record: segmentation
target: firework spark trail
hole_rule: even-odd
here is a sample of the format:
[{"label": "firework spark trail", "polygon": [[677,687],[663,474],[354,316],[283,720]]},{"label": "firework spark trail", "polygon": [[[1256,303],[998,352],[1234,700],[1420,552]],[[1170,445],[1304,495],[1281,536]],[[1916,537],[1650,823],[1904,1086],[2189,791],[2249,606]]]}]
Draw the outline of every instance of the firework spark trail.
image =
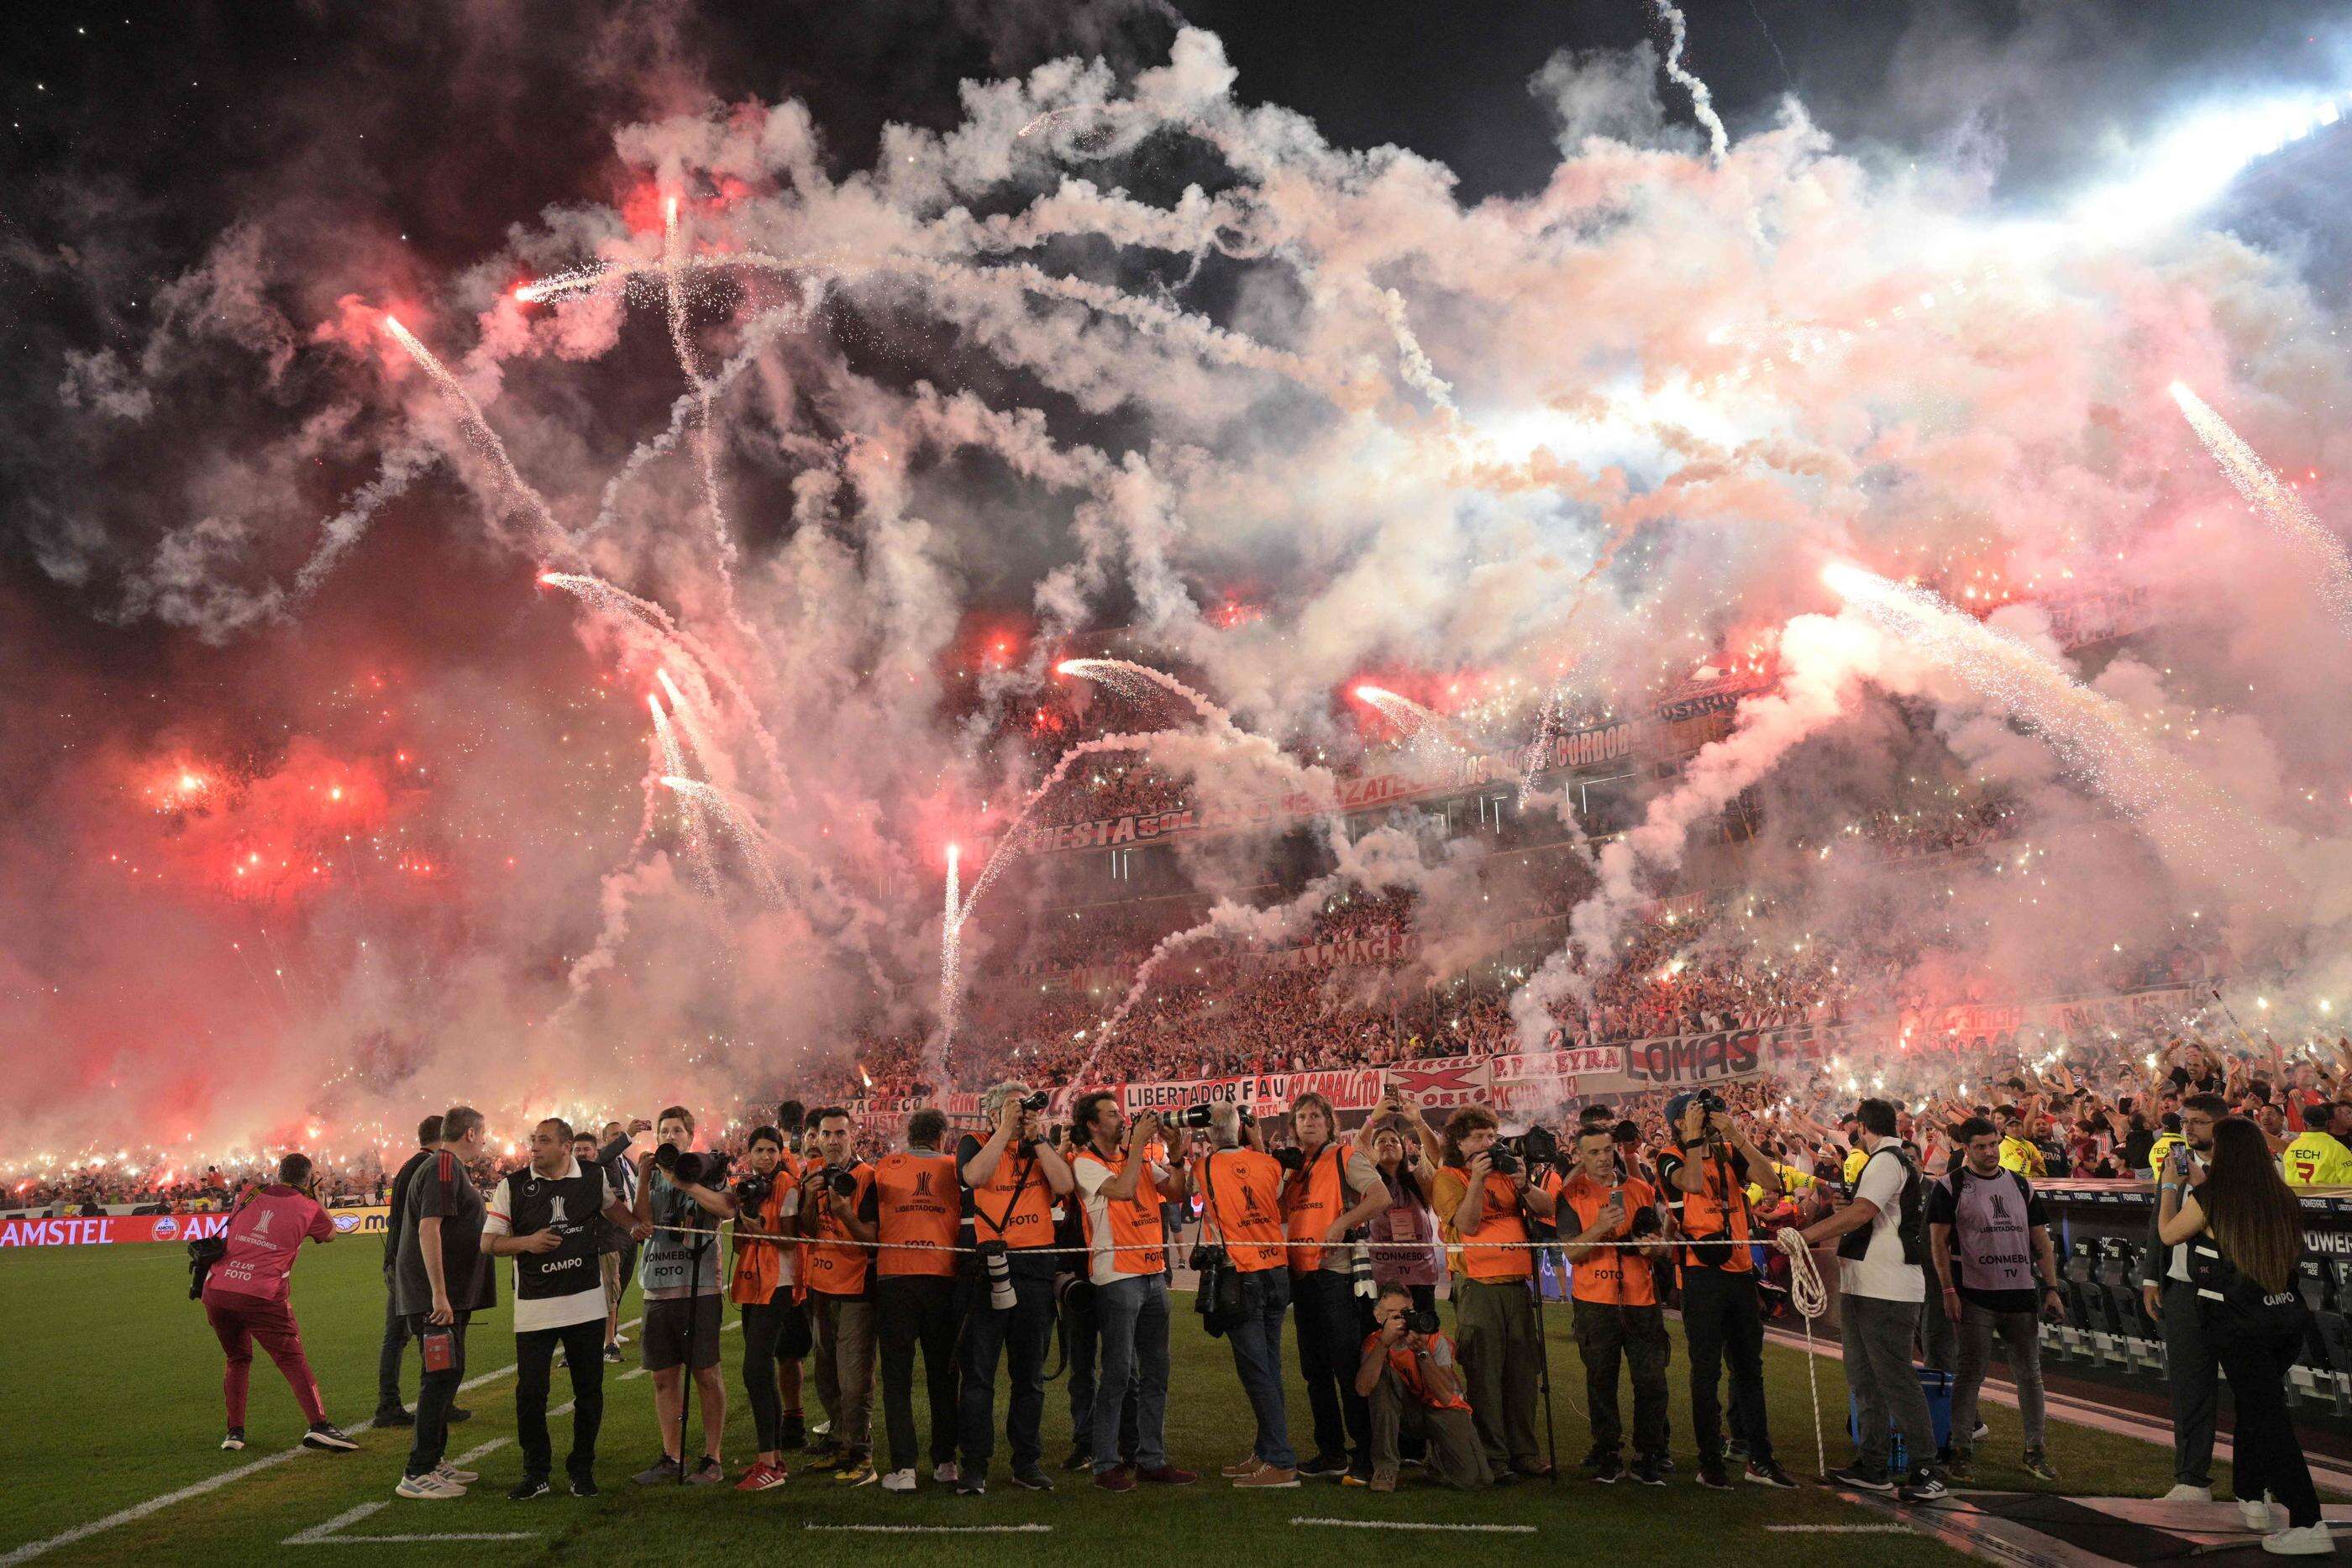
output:
[{"label": "firework spark trail", "polygon": [[2352,558],[2341,538],[2321,523],[2291,487],[2284,485],[2225,421],[2185,385],[2175,381],[2168,390],[2187,420],[2238,493],[2306,559],[2321,598],[2339,629],[2352,634]]},{"label": "firework spark trail", "polygon": [[2064,669],[2025,643],[1955,609],[1933,594],[1842,563],[1832,563],[1822,572],[1824,582],[1873,622],[1921,650],[2046,742],[2070,774],[2116,806],[2141,829],[2176,870],[2254,889],[2265,898],[2277,896],[2272,868],[2262,863],[2263,831],[2188,768],[2148,737],[2126,708],[2074,679]]},{"label": "firework spark trail", "polygon": [[704,499],[717,550],[717,579],[727,613],[733,618],[734,569],[740,556],[721,507],[713,423],[715,394],[711,382],[704,376],[691,339],[683,277],[684,260],[678,199],[674,194],[667,198],[661,268],[667,322],[673,347],[697,410],[694,442]]},{"label": "firework spark trail", "polygon": [[1067,777],[1069,769],[1082,758],[1113,751],[1142,749],[1154,738],[1150,733],[1125,733],[1101,737],[1079,743],[1066,750],[1047,776],[1024,799],[1019,810],[997,839],[981,873],[960,907],[957,924],[961,926],[988,890],[1036,806]]},{"label": "firework spark trail", "polygon": [[960,846],[951,842],[947,847],[947,864],[941,939],[939,1012],[941,1022],[940,1054],[944,1064],[949,1064],[960,1007],[961,992],[961,922],[959,903]]},{"label": "firework spark trail", "polygon": [[779,785],[788,789],[790,779],[775,740],[765,727],[757,706],[730,669],[700,638],[684,629],[664,607],[586,573],[541,572],[538,581],[571,592],[598,610],[652,627],[689,656],[694,665],[714,676],[742,710],[763,757]]},{"label": "firework spark trail", "polygon": [[570,559],[576,553],[571,538],[541,495],[523,478],[478,402],[440,361],[395,318],[387,314],[383,319],[389,333],[461,411],[463,424],[475,445],[492,460],[510,493],[539,525],[543,536],[534,547],[541,554]]},{"label": "firework spark trail", "polygon": [[1522,810],[1526,808],[1538,773],[1547,759],[1549,745],[1562,729],[1562,688],[1556,686],[1548,691],[1539,707],[1535,730],[1522,755],[1520,782],[1516,806]]},{"label": "firework spark trail", "polygon": [[1165,936],[1141,962],[1127,994],[1098,1027],[1093,1048],[1070,1082],[1075,1086],[1083,1086],[1092,1082],[1090,1075],[1101,1051],[1139,1002],[1161,962],[1183,947],[1216,934],[1222,925],[1214,914],[1197,925]]},{"label": "firework spark trail", "polygon": [[719,822],[742,857],[757,888],[770,903],[783,903],[784,892],[769,860],[763,834],[737,801],[725,792],[701,781],[676,775],[666,775],[660,781],[683,797],[704,806]]},{"label": "firework spark trail", "polygon": [[1081,658],[1063,661],[1055,666],[1056,673],[1104,685],[1132,701],[1149,700],[1154,687],[1186,701],[1200,716],[1229,730],[1235,727],[1228,711],[1177,678],[1148,666],[1118,659]]},{"label": "firework spark trail", "polygon": [[[699,764],[701,772],[707,776],[712,774],[711,759],[719,753],[696,711],[696,706],[679,687],[666,666],[656,671],[658,683],[668,698],[672,716],[683,733],[694,760]],[[667,771],[689,775],[691,769],[673,767]],[[688,677],[702,685],[695,676],[692,665],[688,665]],[[708,701],[708,688],[703,687],[703,700]]]},{"label": "firework spark trail", "polygon": [[[717,894],[716,868],[698,803],[692,796],[680,795],[680,805],[687,827],[688,856],[691,877],[707,897]],[[680,743],[658,696],[651,695],[647,698],[662,758],[663,781],[688,774],[688,768]]]},{"label": "firework spark trail", "polygon": [[1727,132],[1713,106],[1711,93],[1706,84],[1682,63],[1686,42],[1686,22],[1681,11],[1669,0],[1654,0],[1657,16],[1669,27],[1670,42],[1664,67],[1667,76],[1687,89],[1693,100],[1695,115],[1708,131],[1714,158],[1720,162],[1727,153]]},{"label": "firework spark trail", "polygon": [[1359,685],[1351,694],[1377,710],[1401,730],[1408,746],[1418,744],[1428,737],[1466,755],[1477,755],[1477,749],[1459,728],[1427,706],[1384,688],[1370,685]]}]

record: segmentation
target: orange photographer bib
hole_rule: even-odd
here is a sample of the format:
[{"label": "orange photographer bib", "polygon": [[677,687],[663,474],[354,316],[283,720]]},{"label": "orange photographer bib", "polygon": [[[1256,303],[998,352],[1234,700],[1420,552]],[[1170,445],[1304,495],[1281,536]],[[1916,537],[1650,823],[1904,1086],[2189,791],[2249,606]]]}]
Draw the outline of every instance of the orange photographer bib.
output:
[{"label": "orange photographer bib", "polygon": [[874,1186],[877,1202],[877,1235],[882,1247],[877,1257],[877,1271],[885,1278],[918,1275],[949,1277],[956,1273],[957,1256],[953,1251],[959,1220],[960,1197],[952,1155],[924,1151],[900,1151],[886,1155],[875,1165]]},{"label": "orange photographer bib", "polygon": [[[803,1190],[803,1206],[815,1205],[814,1239],[807,1254],[807,1283],[811,1291],[835,1296],[861,1296],[866,1293],[871,1271],[871,1254],[857,1243],[833,1210],[830,1196],[822,1190],[823,1184],[813,1180]],[[874,1167],[862,1162],[851,1168],[856,1189],[843,1199],[855,1213],[874,1181]]]},{"label": "orange photographer bib", "polygon": [[1283,1265],[1286,1254],[1280,1207],[1284,1171],[1271,1156],[1251,1149],[1220,1149],[1202,1160],[1202,1186],[1213,1239],[1223,1244],[1239,1272],[1253,1272]]},{"label": "orange photographer bib", "polygon": [[[1526,1279],[1533,1276],[1532,1253],[1523,1245],[1529,1239],[1516,1188],[1509,1177],[1490,1174],[1486,1180],[1480,1220],[1470,1233],[1455,1233],[1450,1214],[1444,1217],[1447,1239],[1456,1245],[1458,1270],[1475,1281],[1489,1282]],[[1467,1186],[1470,1178],[1466,1168],[1444,1167],[1445,1173]]]},{"label": "orange photographer bib", "polygon": [[[1577,1300],[1612,1305],[1647,1306],[1657,1304],[1654,1272],[1643,1255],[1607,1246],[1589,1246],[1570,1250],[1573,1277],[1572,1296]],[[1559,1227],[1564,1239],[1591,1228],[1607,1206],[1613,1188],[1610,1184],[1594,1182],[1580,1173],[1562,1184],[1558,1196],[1574,1216],[1573,1228],[1565,1222]],[[1654,1192],[1646,1182],[1634,1178],[1623,1184],[1627,1217],[1601,1240],[1612,1240],[1629,1236],[1633,1215],[1654,1202]]]}]

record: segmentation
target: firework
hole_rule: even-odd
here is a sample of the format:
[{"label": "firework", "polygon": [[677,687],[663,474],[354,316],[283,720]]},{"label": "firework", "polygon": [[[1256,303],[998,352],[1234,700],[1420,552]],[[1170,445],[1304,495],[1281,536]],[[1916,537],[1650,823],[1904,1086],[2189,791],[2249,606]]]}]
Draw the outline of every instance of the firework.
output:
[{"label": "firework", "polygon": [[1353,689],[1352,695],[1378,711],[1399,728],[1408,747],[1428,738],[1466,755],[1475,755],[1477,750],[1459,728],[1426,706],[1399,694],[1373,685],[1360,685]]},{"label": "firework", "polygon": [[476,400],[437,358],[394,317],[388,314],[383,318],[386,330],[435,382],[460,409],[462,424],[471,443],[490,458],[509,497],[520,504],[535,524],[540,536],[533,547],[544,553],[569,557],[573,551],[568,534],[541,494],[523,478]]},{"label": "firework", "polygon": [[2352,558],[2342,540],[2318,520],[2292,488],[2282,483],[2231,426],[2183,383],[2175,381],[2168,390],[2186,419],[2239,494],[2305,559],[2309,577],[2339,630],[2352,634]]},{"label": "firework", "polygon": [[1081,658],[1063,661],[1055,666],[1056,673],[1104,685],[1132,701],[1148,701],[1155,691],[1171,694],[1190,705],[1198,716],[1231,730],[1234,727],[1230,714],[1202,694],[1171,675],[1142,664],[1117,659]]},{"label": "firework", "polygon": [[727,793],[701,781],[676,775],[665,775],[660,783],[706,809],[719,824],[742,858],[756,887],[771,903],[782,903],[784,894],[769,857],[764,836],[740,804]]},{"label": "firework", "polygon": [[[698,800],[693,795],[680,793],[680,801],[687,831],[688,858],[691,879],[708,896],[716,893],[715,868]],[[688,762],[658,695],[647,698],[665,771],[662,781],[688,775]]]},{"label": "firework", "polygon": [[939,1013],[940,1020],[942,1059],[951,1050],[960,1000],[961,981],[960,946],[961,924],[959,903],[960,846],[950,842],[946,850],[947,862],[942,922]]}]

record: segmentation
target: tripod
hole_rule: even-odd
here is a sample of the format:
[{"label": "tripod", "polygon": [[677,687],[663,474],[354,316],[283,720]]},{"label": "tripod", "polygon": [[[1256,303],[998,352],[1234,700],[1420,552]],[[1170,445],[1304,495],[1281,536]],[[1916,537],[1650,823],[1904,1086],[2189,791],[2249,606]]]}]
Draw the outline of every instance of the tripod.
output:
[{"label": "tripod", "polygon": [[1538,1385],[1543,1400],[1546,1456],[1549,1481],[1556,1485],[1559,1480],[1547,1329],[1543,1309],[1543,1301],[1538,1274],[1532,1270],[1527,1281],[1535,1322],[1535,1335],[1538,1352]]},{"label": "tripod", "polygon": [[696,1369],[695,1357],[701,1269],[716,1233],[715,1229],[697,1227],[690,1254],[679,1410],[677,1484],[686,1485],[689,1472],[686,1461]]}]

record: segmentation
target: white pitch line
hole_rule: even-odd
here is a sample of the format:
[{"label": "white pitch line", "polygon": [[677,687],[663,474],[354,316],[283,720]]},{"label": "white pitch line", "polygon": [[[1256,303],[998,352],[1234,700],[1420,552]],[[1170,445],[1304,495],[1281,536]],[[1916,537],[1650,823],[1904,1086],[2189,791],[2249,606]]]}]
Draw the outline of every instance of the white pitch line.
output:
[{"label": "white pitch line", "polygon": [[1374,1530],[1492,1533],[1537,1533],[1538,1526],[1524,1524],[1477,1523],[1448,1523],[1361,1520],[1300,1516],[1288,1521],[1294,1526],[1312,1526]]},{"label": "white pitch line", "polygon": [[954,1525],[872,1524],[844,1523],[835,1524],[807,1522],[804,1531],[823,1532],[950,1534],[974,1533],[984,1534],[1051,1533],[1055,1527],[1039,1523]]},{"label": "white pitch line", "polygon": [[390,1506],[383,1500],[361,1504],[336,1518],[287,1538],[281,1545],[331,1545],[467,1542],[502,1542],[537,1539],[539,1531],[473,1532],[428,1532],[369,1535],[344,1535],[341,1531]]},{"label": "white pitch line", "polygon": [[1782,1532],[1839,1534],[1904,1534],[1914,1533],[1909,1527],[1898,1524],[1769,1524],[1763,1527],[1769,1531]]},{"label": "white pitch line", "polygon": [[[134,1522],[179,1503],[206,1494],[310,1451],[299,1446],[244,1464],[43,1540],[23,1544],[0,1556],[0,1568],[9,1568],[126,1523]],[[470,1378],[460,1385],[458,1392],[467,1392],[518,1371],[517,1364]],[[344,1429],[352,1434],[367,1431],[373,1427],[372,1419]],[[634,1318],[627,1326],[634,1326],[642,1320]]]}]

